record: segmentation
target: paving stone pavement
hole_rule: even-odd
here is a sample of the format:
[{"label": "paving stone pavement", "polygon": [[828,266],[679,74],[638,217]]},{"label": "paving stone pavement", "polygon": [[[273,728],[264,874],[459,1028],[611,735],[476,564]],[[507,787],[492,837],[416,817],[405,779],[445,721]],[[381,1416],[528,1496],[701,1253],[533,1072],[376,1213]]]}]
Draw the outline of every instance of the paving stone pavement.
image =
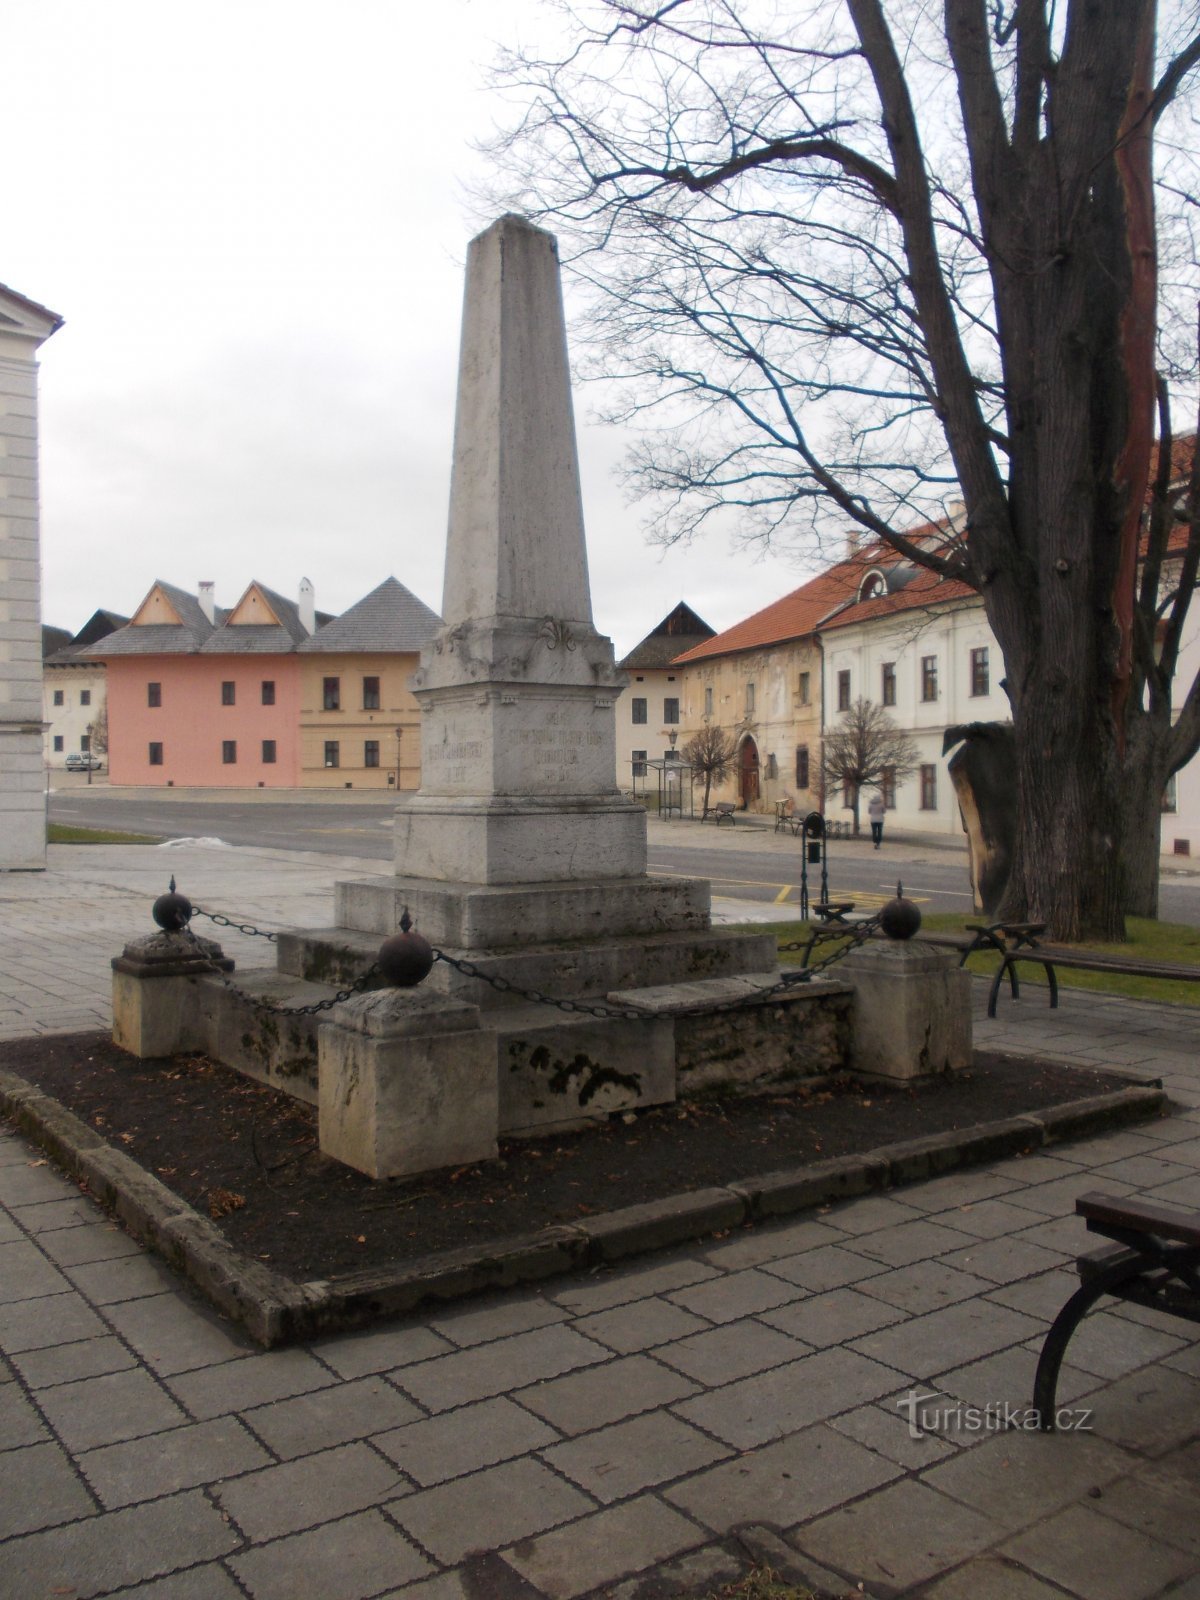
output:
[{"label": "paving stone pavement", "polygon": [[[1200,1208],[1200,1095],[1196,1012],[1066,993],[1056,1014],[1036,988],[989,1023],[976,994],[977,1043],[1160,1074],[1176,1102],[1167,1119],[529,1289],[425,1311],[384,1327],[263,1354],[197,1302],[20,1139],[0,1134],[0,1600],[134,1596],[146,1600],[569,1600],[590,1594],[633,1600],[646,1573],[690,1575],[702,1595],[723,1571],[720,1541],[742,1524],[769,1524],[799,1569],[831,1568],[853,1592],[940,1600],[1200,1600],[1200,1350],[1191,1325],[1126,1306],[1098,1311],[1071,1344],[1059,1396],[1088,1426],[1051,1435],[974,1424],[972,1410],[1028,1407],[1039,1340],[1073,1284],[1070,1260],[1087,1238],[1072,1214],[1075,1194],[1092,1186]],[[193,846],[173,851],[53,851],[49,873],[0,878],[0,942],[8,1035],[106,1024],[109,956],[145,923],[145,907],[172,865],[194,897],[268,926],[328,921],[330,860]],[[909,1427],[914,1391],[925,1427]]]}]

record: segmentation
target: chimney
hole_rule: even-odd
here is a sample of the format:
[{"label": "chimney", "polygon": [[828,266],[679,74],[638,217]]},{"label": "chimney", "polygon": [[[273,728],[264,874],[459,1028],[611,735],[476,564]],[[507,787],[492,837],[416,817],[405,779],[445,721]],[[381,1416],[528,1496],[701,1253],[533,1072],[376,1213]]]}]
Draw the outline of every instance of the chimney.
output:
[{"label": "chimney", "polygon": [[851,560],[859,555],[862,544],[862,530],[856,526],[849,528],[846,535],[844,559]]},{"label": "chimney", "polygon": [[200,581],[198,585],[198,599],[200,607],[210,624],[215,624],[215,586],[213,581]]},{"label": "chimney", "polygon": [[311,636],[315,631],[315,596],[313,583],[305,576],[299,583],[298,610],[300,621],[307,634]]}]

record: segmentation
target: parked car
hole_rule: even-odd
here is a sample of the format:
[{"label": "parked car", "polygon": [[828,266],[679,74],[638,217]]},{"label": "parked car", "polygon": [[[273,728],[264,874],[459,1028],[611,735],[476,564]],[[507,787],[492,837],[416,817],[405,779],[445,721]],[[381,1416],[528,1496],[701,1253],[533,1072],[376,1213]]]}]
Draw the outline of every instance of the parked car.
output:
[{"label": "parked car", "polygon": [[67,771],[96,771],[103,770],[104,763],[101,757],[87,753],[72,753],[66,757],[65,767]]}]

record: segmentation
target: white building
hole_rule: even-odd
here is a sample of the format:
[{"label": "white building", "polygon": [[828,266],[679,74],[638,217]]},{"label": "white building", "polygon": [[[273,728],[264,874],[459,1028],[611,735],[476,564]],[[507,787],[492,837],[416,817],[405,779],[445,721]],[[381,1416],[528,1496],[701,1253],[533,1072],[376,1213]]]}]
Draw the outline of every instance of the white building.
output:
[{"label": "white building", "polygon": [[675,658],[714,636],[714,630],[682,601],[618,664],[629,676],[629,686],[621,692],[616,704],[616,783],[621,791],[641,790],[647,779],[647,762],[676,759],[682,734],[683,668],[674,665]]},{"label": "white building", "polygon": [[[918,771],[885,790],[885,800],[897,827],[925,832],[959,833],[962,826],[957,802],[941,750],[946,727],[974,721],[1006,720],[1009,706],[1000,684],[1004,663],[978,597],[967,585],[894,560],[863,575],[859,600],[825,622],[820,631],[824,655],[822,682],[824,727],[829,730],[859,697],[885,708],[899,730],[908,735],[918,750]],[[831,793],[827,797],[827,814],[837,817],[846,797]]]},{"label": "white building", "polygon": [[127,623],[128,619],[99,609],[73,638],[45,658],[43,676],[44,763],[48,771],[64,770],[69,755],[94,754],[104,760],[107,747],[92,750],[96,727],[107,727],[106,663],[92,654],[89,647]]},{"label": "white building", "polygon": [[[864,577],[859,600],[825,622],[820,632],[824,655],[822,682],[824,727],[834,726],[844,710],[860,697],[884,707],[918,748],[918,771],[885,795],[895,827],[917,831],[958,833],[963,826],[941,746],[946,728],[963,723],[1008,720],[1009,705],[1001,683],[1004,673],[1003,655],[986,619],[981,598],[966,585],[899,562]],[[1164,856],[1200,854],[1200,757],[1196,757],[1175,776],[1164,797],[1161,849]],[[1177,698],[1185,695],[1200,669],[1200,606],[1193,604],[1176,676]],[[828,795],[827,813],[836,818],[844,796]],[[1175,580],[1169,570],[1163,586]]]}]

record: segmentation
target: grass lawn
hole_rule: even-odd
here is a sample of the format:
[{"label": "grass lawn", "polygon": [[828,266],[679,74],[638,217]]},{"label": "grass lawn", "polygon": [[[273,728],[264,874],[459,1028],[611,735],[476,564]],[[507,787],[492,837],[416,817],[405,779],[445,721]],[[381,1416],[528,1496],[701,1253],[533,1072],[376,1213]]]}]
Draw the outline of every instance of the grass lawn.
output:
[{"label": "grass lawn", "polygon": [[80,827],[49,823],[47,830],[47,844],[159,844],[163,836],[124,832],[96,828]]},{"label": "grass lawn", "polygon": [[[1123,943],[1085,943],[1072,947],[1104,954],[1196,966],[1200,974],[1200,929],[1191,926],[1131,917],[1127,921],[1128,940]],[[1200,981],[1193,983],[1057,968],[1059,988],[1081,989],[1172,1004],[1200,1005]],[[968,939],[967,924],[983,921],[972,914],[933,913],[923,916],[922,929],[927,932],[961,934]],[[810,924],[800,921],[772,925],[781,944],[807,938]],[[995,972],[999,957],[982,951],[969,959],[968,970],[980,975],[989,975]],[[1041,966],[1022,963],[1017,974],[1022,985],[1046,982]],[[800,964],[800,953],[783,953],[780,958],[783,965]],[[744,924],[741,931],[762,931],[761,925]],[[819,958],[832,953],[830,944],[819,947]]]}]

